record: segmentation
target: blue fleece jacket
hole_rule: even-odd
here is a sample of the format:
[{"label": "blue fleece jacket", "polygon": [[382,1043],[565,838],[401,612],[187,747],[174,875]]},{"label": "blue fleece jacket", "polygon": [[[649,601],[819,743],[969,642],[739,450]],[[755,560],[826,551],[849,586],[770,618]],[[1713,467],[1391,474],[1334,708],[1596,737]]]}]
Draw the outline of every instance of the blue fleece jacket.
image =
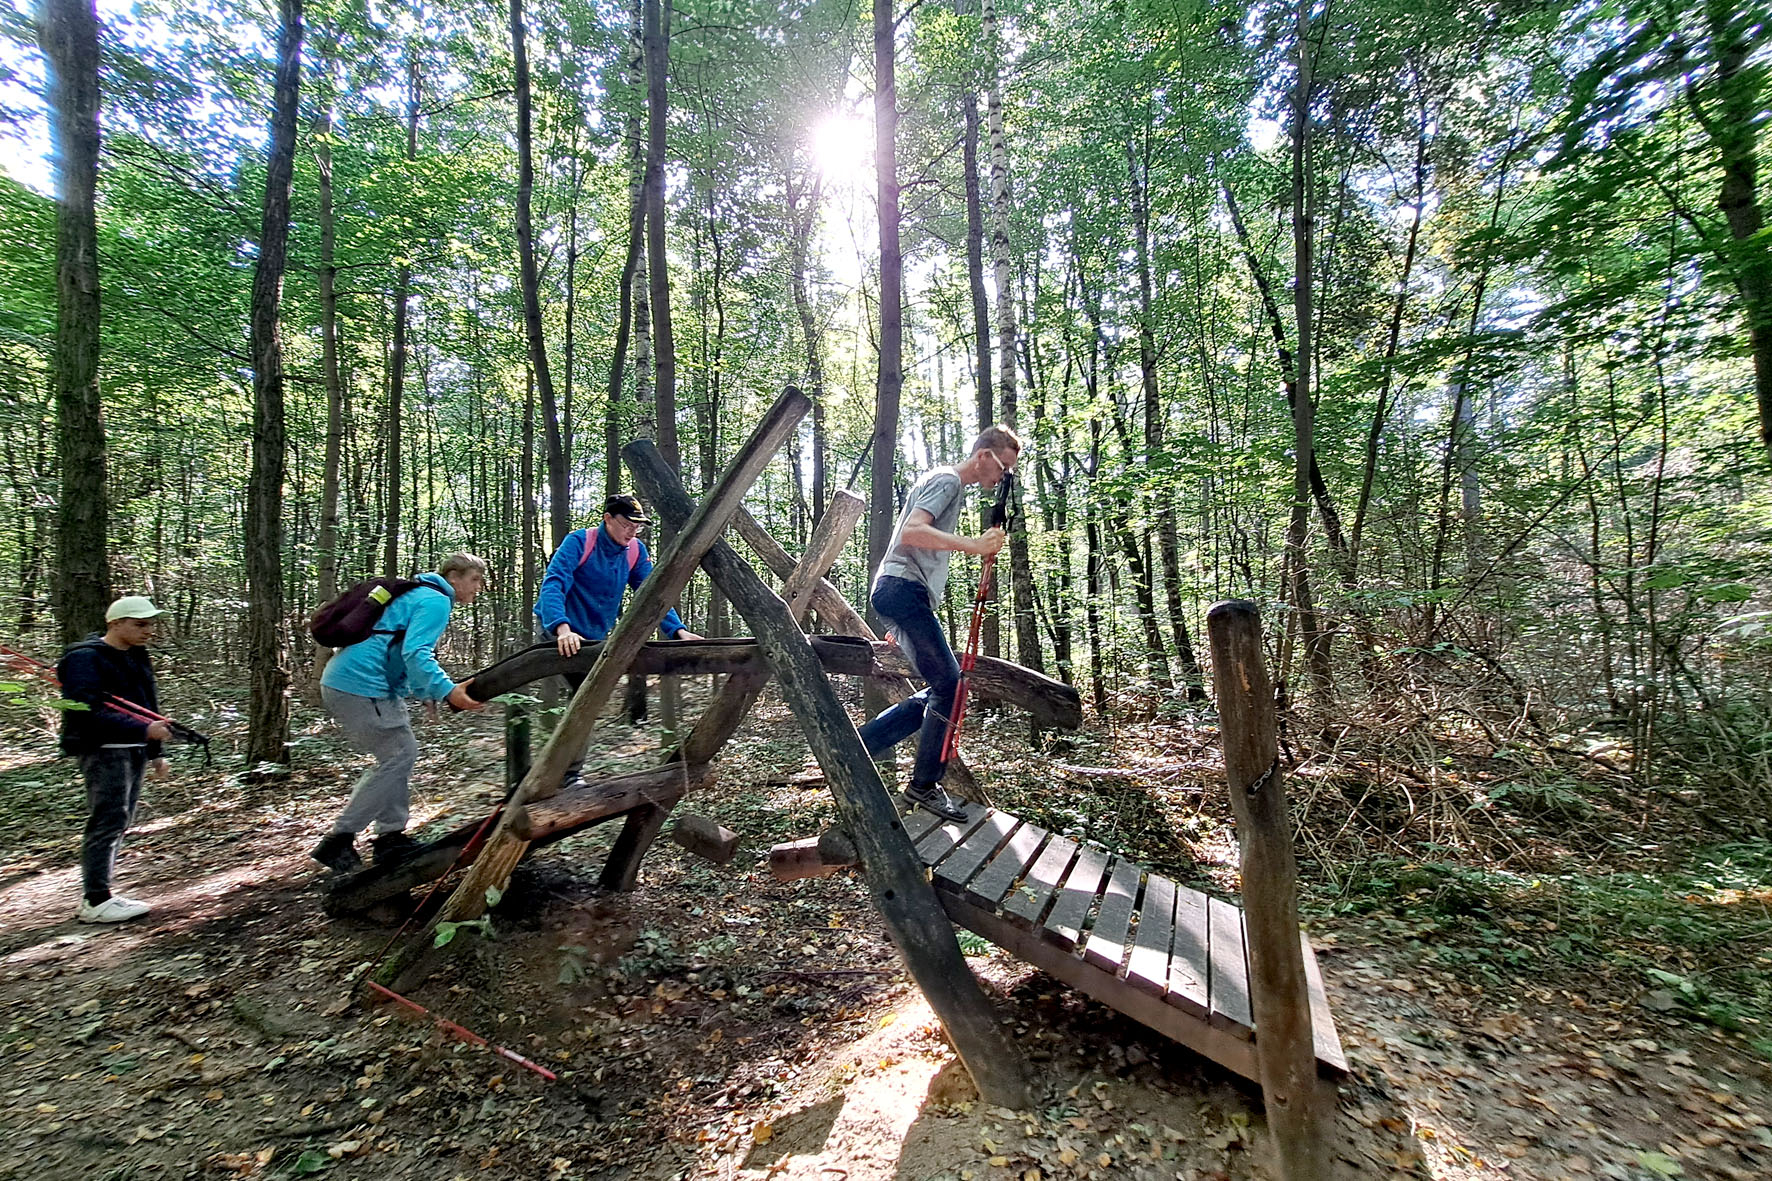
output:
[{"label": "blue fleece jacket", "polygon": [[[638,560],[630,571],[625,548],[617,545],[599,527],[590,553],[586,555],[587,529],[570,532],[549,561],[534,611],[544,633],[551,637],[560,623],[570,623],[572,629],[591,643],[605,640],[620,614],[624,588],[638,588],[654,568],[645,545],[639,543]],[[670,639],[686,627],[674,609],[668,611],[660,624],[660,636]]]},{"label": "blue fleece jacket", "polygon": [[409,591],[389,604],[376,626],[376,632],[361,642],[341,648],[327,664],[321,684],[340,691],[369,698],[411,697],[423,700],[443,700],[457,683],[440,667],[433,651],[448,623],[454,600],[453,588],[440,574],[429,572],[417,576],[426,585]]}]

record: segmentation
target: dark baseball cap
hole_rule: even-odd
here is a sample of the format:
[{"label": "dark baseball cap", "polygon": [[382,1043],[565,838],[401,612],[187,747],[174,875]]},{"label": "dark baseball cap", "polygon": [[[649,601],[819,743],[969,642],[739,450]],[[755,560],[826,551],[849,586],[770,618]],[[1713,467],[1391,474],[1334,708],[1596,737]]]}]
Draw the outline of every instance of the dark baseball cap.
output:
[{"label": "dark baseball cap", "polygon": [[619,493],[608,497],[604,504],[604,514],[624,517],[637,524],[645,524],[649,522],[637,498],[631,495]]}]

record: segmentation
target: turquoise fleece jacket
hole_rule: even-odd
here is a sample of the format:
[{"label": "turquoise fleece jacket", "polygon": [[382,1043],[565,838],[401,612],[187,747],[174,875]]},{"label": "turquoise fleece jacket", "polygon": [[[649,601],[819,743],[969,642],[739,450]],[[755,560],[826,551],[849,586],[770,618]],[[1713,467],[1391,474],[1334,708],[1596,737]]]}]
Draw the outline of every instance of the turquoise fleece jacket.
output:
[{"label": "turquoise fleece jacket", "polygon": [[453,589],[441,575],[428,571],[417,578],[424,584],[393,600],[378,622],[375,635],[338,651],[326,666],[321,684],[343,692],[376,699],[410,697],[425,700],[443,700],[457,683],[440,666],[433,651],[448,623],[454,600]]}]

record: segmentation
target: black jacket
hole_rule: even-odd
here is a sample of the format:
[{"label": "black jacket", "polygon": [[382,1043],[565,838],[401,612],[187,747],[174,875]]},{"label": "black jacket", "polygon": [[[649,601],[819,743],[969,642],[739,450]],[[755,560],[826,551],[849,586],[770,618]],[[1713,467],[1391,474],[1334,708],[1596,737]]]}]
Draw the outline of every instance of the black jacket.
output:
[{"label": "black jacket", "polygon": [[157,686],[148,652],[141,645],[121,650],[105,642],[102,633],[95,633],[66,650],[56,668],[64,698],[90,707],[84,710],[63,710],[61,751],[73,755],[89,754],[108,744],[145,744],[148,758],[160,758],[161,742],[146,738],[147,724],[105,704],[106,696],[114,696],[158,714]]}]

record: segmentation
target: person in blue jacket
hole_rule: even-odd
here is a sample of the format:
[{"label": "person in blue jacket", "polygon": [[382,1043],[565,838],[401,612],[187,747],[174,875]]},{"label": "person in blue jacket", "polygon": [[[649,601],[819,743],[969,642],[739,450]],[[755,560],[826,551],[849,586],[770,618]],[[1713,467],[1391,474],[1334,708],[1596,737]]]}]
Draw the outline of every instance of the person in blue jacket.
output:
[{"label": "person in blue jacket", "polygon": [[[603,641],[616,624],[626,589],[637,589],[654,569],[647,548],[637,537],[648,521],[637,498],[620,492],[605,499],[602,523],[593,529],[578,529],[566,535],[550,560],[533,610],[542,637],[553,641],[562,657],[575,656],[583,644]],[[699,640],[704,637],[687,629],[674,607],[666,613],[659,630],[663,639]],[[569,785],[579,776],[582,758],[570,765],[562,782]],[[565,673],[570,692],[576,692],[584,677],[584,673]]]},{"label": "person in blue jacket", "polygon": [[458,710],[478,710],[484,707],[465,692],[469,681],[455,682],[440,666],[434,653],[455,605],[468,606],[485,586],[487,563],[473,554],[457,553],[444,560],[437,572],[419,575],[420,586],[392,600],[369,638],[340,649],[327,664],[321,683],[322,701],[356,748],[375,756],[376,764],[355,782],[348,804],[309,856],[339,873],[348,872],[362,864],[354,846],[355,836],[374,823],[373,857],[379,863],[409,857],[418,844],[405,833],[410,807],[410,777],[418,752],[405,698],[446,702]]}]

